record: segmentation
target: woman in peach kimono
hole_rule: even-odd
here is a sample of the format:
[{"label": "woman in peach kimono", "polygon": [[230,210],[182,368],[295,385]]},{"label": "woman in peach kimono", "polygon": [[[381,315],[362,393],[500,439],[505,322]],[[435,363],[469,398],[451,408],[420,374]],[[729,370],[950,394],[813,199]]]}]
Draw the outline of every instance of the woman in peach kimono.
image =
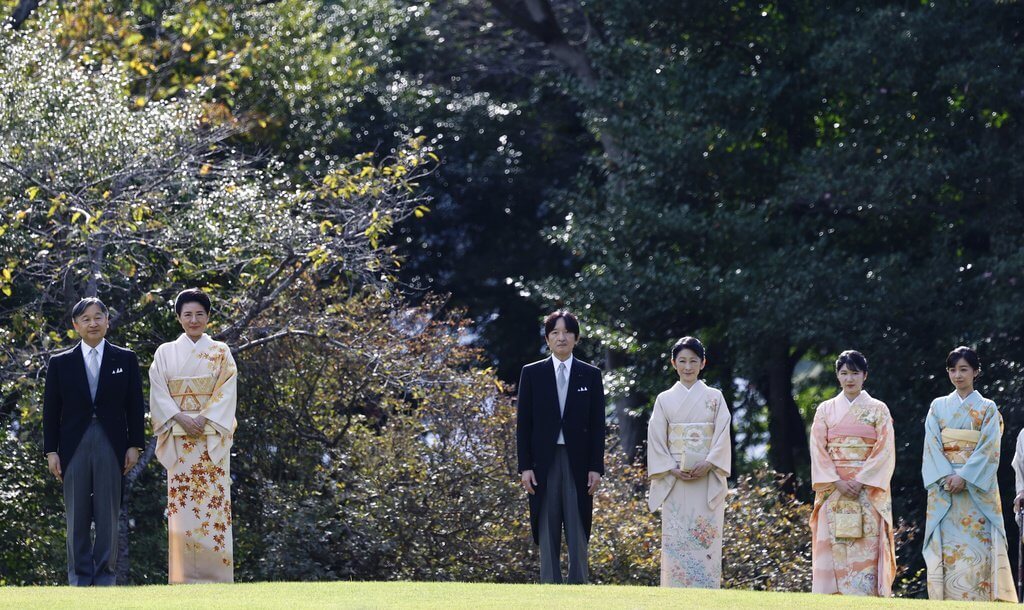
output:
[{"label": "woman in peach kimono", "polygon": [[156,456],[168,472],[168,522],[169,584],[233,582],[233,545],[231,525],[230,454],[236,422],[236,367],[228,345],[213,340],[205,333],[211,305],[209,297],[198,289],[188,289],[179,294],[175,302],[175,312],[184,332],[176,341],[163,344],[157,349],[150,371],[150,402],[152,423],[157,440]]},{"label": "woman in peach kimono", "polygon": [[657,397],[648,429],[648,469],[651,482],[649,506],[652,511],[662,509],[661,585],[667,587],[721,588],[723,528],[727,482],[731,467],[730,413],[721,391],[707,386],[698,376],[706,364],[704,348],[698,339],[684,336],[672,349],[672,364],[680,381]]},{"label": "woman in peach kimono", "polygon": [[812,593],[889,597],[891,593],[896,568],[890,483],[895,463],[894,433],[890,413],[886,405],[870,396],[863,388],[868,370],[866,358],[856,350],[843,351],[836,362],[836,374],[842,389],[841,393],[817,406],[811,433],[812,483],[815,499],[810,521],[812,536]]},{"label": "woman in peach kimono", "polygon": [[1012,571],[1009,561],[1000,497],[996,476],[1000,455],[1002,418],[994,402],[981,396],[974,388],[974,380],[980,372],[980,361],[975,351],[962,346],[951,351],[946,361],[947,373],[956,391],[932,401],[926,420],[922,472],[927,493],[927,518],[923,548],[927,572],[928,595],[931,600],[1017,601]]}]

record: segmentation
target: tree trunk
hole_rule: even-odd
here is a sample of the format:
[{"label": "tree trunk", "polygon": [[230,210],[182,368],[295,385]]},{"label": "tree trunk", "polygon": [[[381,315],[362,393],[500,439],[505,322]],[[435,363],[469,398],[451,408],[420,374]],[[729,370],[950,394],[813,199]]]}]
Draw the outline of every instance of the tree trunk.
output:
[{"label": "tree trunk", "polygon": [[[633,414],[642,412],[641,410],[646,401],[646,396],[639,393],[632,393],[618,399],[613,402],[615,417],[618,423],[620,446],[631,461],[635,458],[639,447],[646,439],[647,416]],[[623,367],[627,362],[624,353],[608,349],[605,354],[605,369],[610,371]]]},{"label": "tree trunk", "polygon": [[8,21],[12,29],[18,30],[33,12],[38,8],[39,0],[21,0],[12,13]]},{"label": "tree trunk", "polygon": [[[521,3],[514,0],[490,0],[491,4],[514,25],[540,42],[554,58],[558,61],[581,83],[591,90],[597,89],[600,84],[600,79],[582,45],[570,41],[549,0],[525,0]],[[627,159],[627,154],[620,144],[618,138],[605,128],[600,130],[598,138],[607,159],[613,166],[621,166]],[[609,116],[611,109],[607,107],[588,109],[602,116]]]},{"label": "tree trunk", "polygon": [[767,368],[765,372],[766,396],[769,409],[769,442],[768,457],[773,470],[785,474],[806,472],[809,467],[809,448],[806,427],[793,396],[793,387],[792,378],[794,367],[800,356],[790,354],[789,345],[783,341],[773,343],[768,351]]},{"label": "tree trunk", "polygon": [[156,439],[152,438],[147,444],[146,448],[135,467],[124,477],[123,483],[121,504],[118,521],[119,525],[116,576],[116,584],[121,585],[127,585],[130,572],[129,541],[130,517],[128,508],[135,483],[155,454]]}]

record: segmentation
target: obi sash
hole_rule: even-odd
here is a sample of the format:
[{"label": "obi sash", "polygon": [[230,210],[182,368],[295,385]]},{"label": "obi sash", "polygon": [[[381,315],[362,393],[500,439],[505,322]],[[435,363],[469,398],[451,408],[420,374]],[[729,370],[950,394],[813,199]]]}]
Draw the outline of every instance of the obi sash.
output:
[{"label": "obi sash", "polygon": [[944,428],[941,432],[941,438],[943,445],[943,451],[944,455],[950,464],[961,465],[965,463],[970,458],[980,439],[980,431],[964,429],[948,428]]},{"label": "obi sash", "polygon": [[[183,377],[173,378],[168,381],[169,393],[181,410],[187,413],[197,413],[205,407],[212,396],[216,379],[209,376],[202,376],[198,377]],[[176,436],[187,436],[187,432],[176,421],[172,426],[171,435]],[[216,428],[207,423],[204,431],[206,435],[217,434]]]},{"label": "obi sash", "polygon": [[877,439],[877,433],[874,427],[859,423],[841,423],[835,426],[828,428],[826,448],[830,457],[837,466],[858,467],[869,456]]},{"label": "obi sash", "polygon": [[714,433],[714,423],[669,423],[668,443],[669,451],[679,462],[681,470],[691,470],[696,463],[705,460],[710,452]]}]

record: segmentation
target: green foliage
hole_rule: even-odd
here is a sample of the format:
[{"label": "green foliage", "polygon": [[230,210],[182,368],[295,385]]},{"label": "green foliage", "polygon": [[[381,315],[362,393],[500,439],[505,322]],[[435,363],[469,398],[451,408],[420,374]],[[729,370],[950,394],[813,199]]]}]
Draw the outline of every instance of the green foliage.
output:
[{"label": "green foliage", "polygon": [[723,534],[723,588],[786,591],[809,591],[811,583],[811,544],[809,524],[812,505],[799,502],[781,490],[777,474],[762,469],[753,474],[739,477],[736,488],[731,490],[727,498],[725,530]]},{"label": "green foliage", "polygon": [[[620,584],[631,583],[658,586],[660,577],[660,558],[661,524],[659,515],[648,510],[646,465],[639,462],[630,463],[616,443],[607,448],[605,467],[607,471],[594,501],[593,532],[590,541],[588,552],[591,581],[598,584]],[[614,428],[609,435],[615,439]]]},{"label": "green foliage", "polygon": [[245,388],[246,396],[263,396],[261,417],[240,434],[235,473],[248,484],[239,486],[236,507],[239,541],[248,538],[246,555],[238,561],[244,579],[308,579],[523,580],[526,574],[515,566],[528,557],[524,502],[514,477],[514,410],[490,371],[471,368],[479,354],[459,344],[459,327],[454,320],[436,318],[430,310],[409,309],[395,312],[394,302],[370,296],[350,302],[340,314],[346,321],[346,331],[330,349],[319,349],[304,339],[280,341],[245,364],[249,369],[262,371]]},{"label": "green foliage", "polygon": [[[942,357],[956,344],[978,345],[989,364],[978,388],[1004,407],[1009,447],[1018,430],[1022,325],[1013,305],[1020,300],[1022,236],[1020,117],[1024,111],[1016,76],[1024,59],[1020,42],[1021,3],[922,3],[862,6],[800,2],[787,4],[658,2],[655,20],[626,1],[606,0],[587,4],[589,20],[600,33],[582,47],[598,76],[595,82],[567,78],[565,90],[582,108],[594,131],[613,138],[626,155],[617,166],[596,153],[573,185],[549,197],[566,221],[549,229],[548,240],[573,258],[578,272],[520,284],[540,301],[565,303],[634,345],[668,346],[679,335],[697,333],[712,347],[709,371],[734,391],[738,430],[749,444],[773,450],[789,441],[771,423],[801,434],[809,408],[832,381],[823,374],[819,391],[791,384],[798,361],[817,362],[848,347],[862,350],[873,364],[867,390],[891,406],[898,435],[895,512],[920,524],[924,516],[919,473],[923,416],[932,397],[949,391],[942,368]],[[646,390],[664,379],[658,351],[629,351],[620,386]],[[808,454],[800,449],[792,468],[799,471]],[[795,417],[785,422],[783,406],[790,402]]]},{"label": "green foliage", "polygon": [[54,533],[63,531],[65,525],[62,511],[56,509],[63,505],[60,488],[46,470],[42,459],[41,424],[38,416],[27,410],[24,417],[17,419],[8,417],[1,420],[3,433],[0,437],[0,586],[6,586],[66,582],[65,562],[65,547],[62,539],[57,540]]}]

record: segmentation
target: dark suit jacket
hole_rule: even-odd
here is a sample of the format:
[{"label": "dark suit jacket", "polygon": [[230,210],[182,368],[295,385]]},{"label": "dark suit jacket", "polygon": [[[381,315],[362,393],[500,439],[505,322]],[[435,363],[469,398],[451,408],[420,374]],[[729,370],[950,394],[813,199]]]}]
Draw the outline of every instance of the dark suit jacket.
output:
[{"label": "dark suit jacket", "polygon": [[[49,361],[45,381],[43,412],[44,453],[57,452],[60,458],[62,470],[66,471],[72,457],[91,421],[94,406],[90,393],[81,344],[72,349],[52,356]],[[144,447],[144,401],[138,360],[135,353],[106,342],[100,367],[95,404],[96,415],[119,461],[123,465],[127,447]]]},{"label": "dark suit jacket", "polygon": [[592,471],[604,475],[605,415],[605,401],[601,370],[574,357],[570,373],[564,415],[560,413],[554,367],[550,357],[523,367],[518,390],[517,413],[518,471],[533,470],[538,483],[537,492],[529,497],[532,532],[535,542],[539,544],[539,527],[540,503],[546,490],[546,480],[553,461],[559,430],[563,432],[573,478],[576,485],[579,513],[588,538],[591,530],[593,499],[587,492],[587,472]]}]

